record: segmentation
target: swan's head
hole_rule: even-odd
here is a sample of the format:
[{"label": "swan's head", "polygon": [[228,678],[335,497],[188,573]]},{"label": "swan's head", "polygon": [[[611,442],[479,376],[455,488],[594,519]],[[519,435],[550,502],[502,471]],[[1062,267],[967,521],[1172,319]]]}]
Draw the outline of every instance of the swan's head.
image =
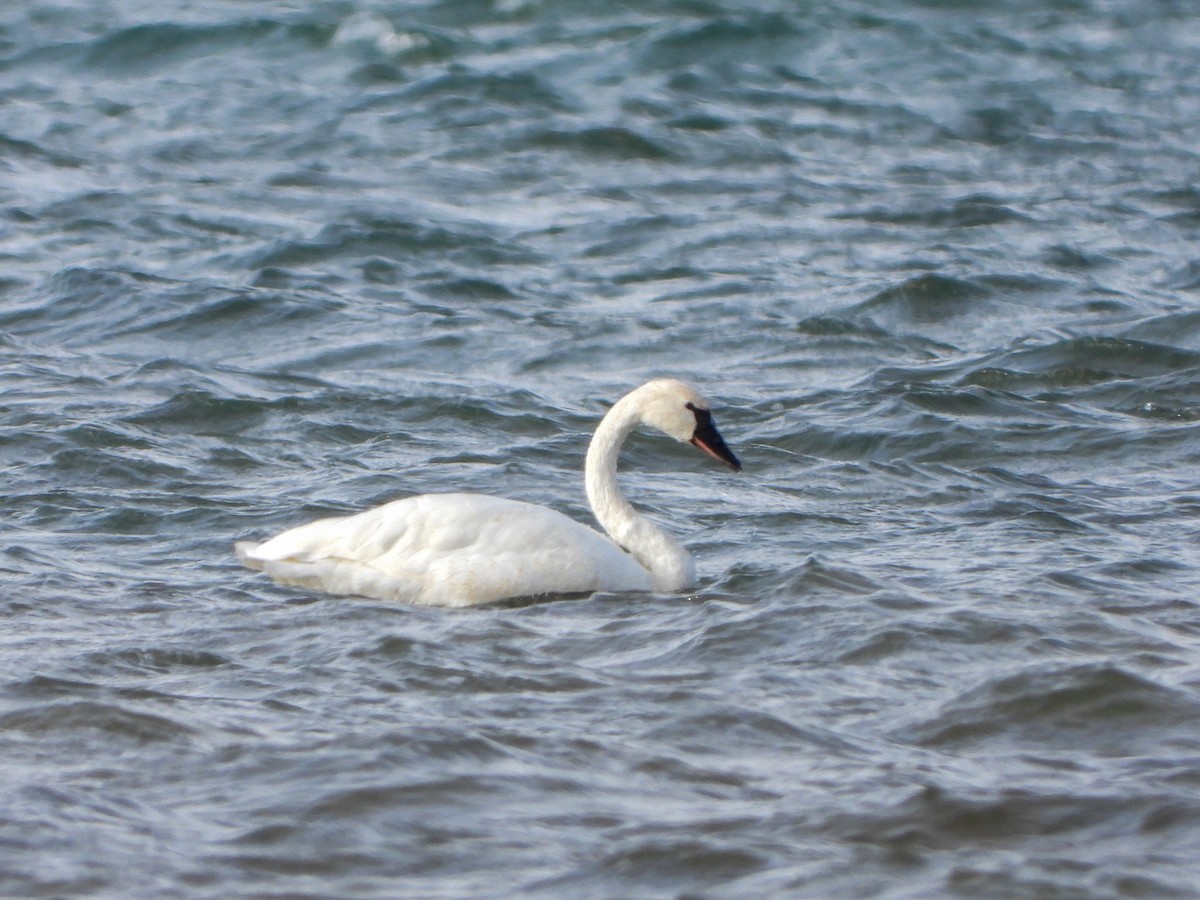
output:
[{"label": "swan's head", "polygon": [[738,472],[742,468],[739,460],[727,446],[714,424],[708,403],[690,384],[674,379],[656,379],[635,390],[628,398],[635,403],[642,422],[665,433],[681,442],[691,443],[708,455]]}]

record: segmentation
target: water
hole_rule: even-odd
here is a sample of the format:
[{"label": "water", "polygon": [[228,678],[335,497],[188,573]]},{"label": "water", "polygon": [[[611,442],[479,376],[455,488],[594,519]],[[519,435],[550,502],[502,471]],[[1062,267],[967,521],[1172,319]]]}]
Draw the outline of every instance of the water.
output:
[{"label": "water", "polygon": [[[0,700],[0,893],[18,896],[606,897],[1192,897],[1200,880],[1200,304],[1200,56],[1200,17],[1186,1],[1086,0],[988,5],[959,0],[872,3],[294,2],[38,2],[0,12],[0,293],[3,617]],[[606,596],[467,611],[416,609],[282,588],[235,565],[230,543],[417,492],[468,489],[526,498],[587,520],[579,469],[589,432],[610,401],[655,373],[696,380],[746,471],[736,476],[661,437],[638,437],[623,460],[629,494],[695,550],[703,583],[690,596]]]}]

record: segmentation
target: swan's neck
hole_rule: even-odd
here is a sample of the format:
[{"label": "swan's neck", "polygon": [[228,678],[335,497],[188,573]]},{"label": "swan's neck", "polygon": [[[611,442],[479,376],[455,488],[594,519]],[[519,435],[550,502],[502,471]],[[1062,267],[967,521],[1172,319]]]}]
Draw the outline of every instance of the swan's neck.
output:
[{"label": "swan's neck", "polygon": [[635,558],[648,571],[653,589],[668,592],[678,591],[693,585],[695,577],[694,562],[690,554],[682,545],[640,513],[623,497],[617,479],[617,459],[623,443],[640,421],[637,411],[627,397],[616,403],[602,420],[594,435],[587,452],[585,470],[585,486],[590,505],[599,522],[612,539]]}]

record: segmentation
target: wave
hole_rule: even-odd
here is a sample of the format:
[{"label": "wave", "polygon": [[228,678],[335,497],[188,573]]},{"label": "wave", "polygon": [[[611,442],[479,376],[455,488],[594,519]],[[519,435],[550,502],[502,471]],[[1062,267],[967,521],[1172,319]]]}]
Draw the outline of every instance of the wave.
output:
[{"label": "wave", "polygon": [[1007,743],[1015,747],[1068,751],[1086,746],[1091,753],[1129,755],[1148,752],[1177,736],[1182,737],[1181,724],[1200,712],[1200,700],[1189,692],[1165,685],[1112,664],[1083,664],[1075,666],[1041,665],[991,680],[964,692],[949,703],[934,718],[905,730],[907,737],[922,746],[955,749],[991,741],[1002,733]]},{"label": "wave", "polygon": [[113,703],[81,700],[19,709],[0,715],[0,731],[17,731],[44,741],[69,739],[72,734],[84,738],[88,732],[99,732],[111,739],[128,741],[138,744],[187,740],[195,733],[193,728],[177,720],[158,714],[135,710]]}]

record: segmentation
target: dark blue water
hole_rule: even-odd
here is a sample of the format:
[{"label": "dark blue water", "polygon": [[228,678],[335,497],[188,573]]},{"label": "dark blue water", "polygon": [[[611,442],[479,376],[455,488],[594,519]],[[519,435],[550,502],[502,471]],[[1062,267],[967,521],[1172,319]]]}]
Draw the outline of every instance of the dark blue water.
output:
[{"label": "dark blue water", "polygon": [[[0,893],[18,896],[195,897],[1193,897],[1200,879],[1200,70],[1200,13],[1185,1],[1085,0],[989,5],[958,0],[870,3],[309,2],[62,2],[6,5],[0,15],[0,261]],[[236,565],[231,542],[424,491],[477,490],[543,503],[588,522],[580,472],[588,435],[609,402],[659,373],[699,383],[746,470],[733,476],[660,436],[635,438],[623,459],[629,495],[695,551],[702,584],[687,596],[615,595],[462,611],[418,609],[284,588]]]}]

